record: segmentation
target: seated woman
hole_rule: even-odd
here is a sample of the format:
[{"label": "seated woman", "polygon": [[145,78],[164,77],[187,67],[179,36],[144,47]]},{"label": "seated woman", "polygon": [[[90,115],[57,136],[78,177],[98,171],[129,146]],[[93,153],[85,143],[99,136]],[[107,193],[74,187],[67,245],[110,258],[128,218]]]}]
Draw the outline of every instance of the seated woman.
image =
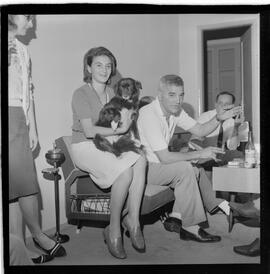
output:
[{"label": "seated woman", "polygon": [[[116,72],[116,60],[112,53],[107,49],[103,47],[97,47],[89,50],[84,57],[84,80],[85,84],[74,92],[72,99],[73,120],[72,137],[72,152],[75,163],[82,170],[87,171],[94,182],[101,188],[111,188],[110,213],[110,224],[104,230],[103,235],[109,251],[115,257],[121,259],[127,258],[123,245],[121,230],[121,215],[124,216],[123,223],[124,227],[129,231],[133,247],[140,252],[145,252],[145,242],[140,228],[139,217],[139,211],[145,185],[145,176],[146,162],[145,158],[141,155],[132,151],[123,153],[120,157],[116,157],[113,153],[97,149],[92,139],[98,134],[105,136],[112,136],[125,134],[130,128],[132,121],[132,111],[123,119],[120,127],[114,128],[103,127],[95,125],[98,120],[101,109],[114,95],[113,91],[108,85],[111,78]],[[127,208],[127,212],[123,213],[123,206],[128,195]]]}]

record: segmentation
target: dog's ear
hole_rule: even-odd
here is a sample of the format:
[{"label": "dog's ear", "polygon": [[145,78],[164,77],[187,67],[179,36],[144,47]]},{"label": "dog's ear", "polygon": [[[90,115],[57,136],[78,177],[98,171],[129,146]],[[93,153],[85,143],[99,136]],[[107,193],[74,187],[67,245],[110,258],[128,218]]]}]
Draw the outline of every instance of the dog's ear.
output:
[{"label": "dog's ear", "polygon": [[120,87],[121,80],[120,80],[114,85],[113,89],[114,89],[115,96],[121,96],[121,91],[119,87]]},{"label": "dog's ear", "polygon": [[142,89],[142,85],[141,82],[137,81],[135,81],[135,85],[137,89]]}]

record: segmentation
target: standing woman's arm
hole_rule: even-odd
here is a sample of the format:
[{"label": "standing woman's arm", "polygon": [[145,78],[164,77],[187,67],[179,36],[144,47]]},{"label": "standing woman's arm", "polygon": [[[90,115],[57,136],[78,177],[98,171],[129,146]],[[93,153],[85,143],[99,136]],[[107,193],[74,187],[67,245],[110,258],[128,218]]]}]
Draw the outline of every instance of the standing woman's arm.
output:
[{"label": "standing woman's arm", "polygon": [[29,59],[29,88],[30,98],[29,96],[30,101],[29,112],[28,111],[29,119],[29,137],[30,147],[32,151],[35,149],[38,143],[38,137],[37,132],[35,115],[34,106],[33,86],[32,81],[32,66],[30,58]]}]

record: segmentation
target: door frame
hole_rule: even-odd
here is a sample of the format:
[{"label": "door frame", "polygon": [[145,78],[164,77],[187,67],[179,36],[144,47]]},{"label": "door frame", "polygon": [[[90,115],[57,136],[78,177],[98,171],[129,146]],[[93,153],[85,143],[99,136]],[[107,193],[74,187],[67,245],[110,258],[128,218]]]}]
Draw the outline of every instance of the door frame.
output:
[{"label": "door frame", "polygon": [[225,23],[212,24],[206,25],[202,25],[197,27],[197,37],[198,45],[197,43],[198,61],[198,86],[200,87],[199,100],[199,115],[203,112],[204,108],[204,103],[203,99],[204,93],[204,75],[203,48],[203,32],[207,30],[221,29],[233,27],[238,27],[246,25],[251,25],[251,50],[252,54],[251,59],[252,66],[251,70],[252,76],[252,97],[253,109],[252,118],[253,132],[255,143],[260,143],[260,76],[260,43],[259,39],[260,31],[260,19],[259,17],[255,19],[242,20]]}]

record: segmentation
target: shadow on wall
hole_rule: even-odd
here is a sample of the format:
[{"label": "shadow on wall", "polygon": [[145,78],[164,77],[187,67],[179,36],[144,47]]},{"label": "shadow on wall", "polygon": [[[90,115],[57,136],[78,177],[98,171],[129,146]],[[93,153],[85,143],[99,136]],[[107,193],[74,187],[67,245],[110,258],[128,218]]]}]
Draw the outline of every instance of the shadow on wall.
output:
[{"label": "shadow on wall", "polygon": [[194,114],[195,112],[193,106],[188,103],[185,103],[185,101],[182,105],[183,108],[187,113],[190,117],[194,118]]}]

